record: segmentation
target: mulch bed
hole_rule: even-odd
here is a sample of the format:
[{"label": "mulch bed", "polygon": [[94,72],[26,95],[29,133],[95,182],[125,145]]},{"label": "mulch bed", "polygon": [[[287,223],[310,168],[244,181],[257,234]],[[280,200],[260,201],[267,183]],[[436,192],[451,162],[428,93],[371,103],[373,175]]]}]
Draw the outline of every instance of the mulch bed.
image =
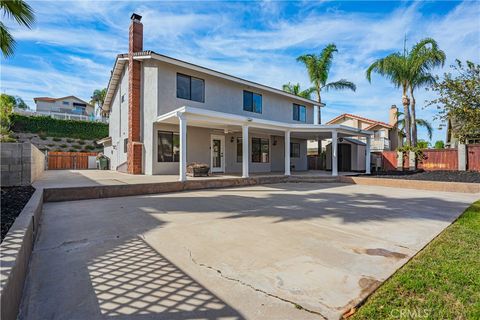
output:
[{"label": "mulch bed", "polygon": [[21,212],[24,207],[27,203],[36,189],[31,186],[22,186],[20,187],[2,187],[1,190],[1,242],[5,237],[8,231],[14,222],[16,218]]},{"label": "mulch bed", "polygon": [[434,181],[455,182],[480,183],[480,172],[466,171],[416,171],[412,172],[406,171],[389,171],[385,172],[379,172],[370,174],[372,177],[381,178],[405,179],[408,180],[418,180]]}]

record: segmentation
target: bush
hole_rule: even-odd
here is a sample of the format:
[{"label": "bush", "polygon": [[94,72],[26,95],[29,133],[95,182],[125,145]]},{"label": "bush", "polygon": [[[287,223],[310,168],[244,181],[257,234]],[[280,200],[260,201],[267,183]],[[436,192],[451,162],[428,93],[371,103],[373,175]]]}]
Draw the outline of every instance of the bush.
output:
[{"label": "bush", "polygon": [[65,144],[62,144],[58,147],[65,148],[69,147]]},{"label": "bush", "polygon": [[97,122],[92,122],[72,120],[64,120],[56,119],[46,116],[26,116],[18,114],[12,114],[11,118],[13,129],[13,131],[20,132],[25,132],[38,133],[43,132],[45,135],[53,137],[63,137],[77,139],[83,139],[87,140],[100,139],[108,136],[108,124]]},{"label": "bush", "polygon": [[79,150],[72,148],[67,151],[71,152],[79,152],[77,151]]},{"label": "bush", "polygon": [[47,140],[47,137],[44,135],[39,135],[40,139],[43,140]]},{"label": "bush", "polygon": [[57,142],[62,141],[62,139],[57,137],[54,137],[52,140]]},{"label": "bush", "polygon": [[48,144],[49,147],[54,147],[56,145],[54,144]]},{"label": "bush", "polygon": [[80,145],[84,145],[85,143],[85,141],[83,140],[79,140],[76,142]]},{"label": "bush", "polygon": [[70,143],[74,142],[76,140],[70,139],[66,139],[67,142]]},{"label": "bush", "polygon": [[88,145],[84,147],[86,150],[94,150],[95,148],[96,147],[92,145]]},{"label": "bush", "polygon": [[82,147],[82,146],[75,144],[76,145],[72,145],[71,147],[77,149],[81,149]]}]

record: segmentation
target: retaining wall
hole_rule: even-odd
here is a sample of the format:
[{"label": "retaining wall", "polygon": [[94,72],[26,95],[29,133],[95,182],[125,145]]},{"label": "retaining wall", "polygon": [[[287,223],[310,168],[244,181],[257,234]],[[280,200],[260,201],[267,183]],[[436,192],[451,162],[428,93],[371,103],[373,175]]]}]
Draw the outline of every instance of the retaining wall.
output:
[{"label": "retaining wall", "polygon": [[31,185],[43,172],[45,168],[45,155],[37,148],[32,143],[27,142],[25,143],[1,143],[1,155],[0,159],[1,167],[1,186],[18,186]]}]

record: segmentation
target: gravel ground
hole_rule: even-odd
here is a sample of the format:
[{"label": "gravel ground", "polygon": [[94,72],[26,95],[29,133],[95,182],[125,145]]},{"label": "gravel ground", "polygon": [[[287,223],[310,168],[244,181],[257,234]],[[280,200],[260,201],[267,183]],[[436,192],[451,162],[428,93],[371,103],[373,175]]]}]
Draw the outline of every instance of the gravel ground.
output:
[{"label": "gravel ground", "polygon": [[1,242],[3,240],[12,224],[13,224],[16,218],[20,213],[34,192],[36,190],[31,186],[24,186],[20,187],[2,187],[1,190]]},{"label": "gravel ground", "polygon": [[480,183],[480,172],[464,171],[422,171],[414,172],[392,171],[387,172],[382,172],[374,173],[371,175],[380,178],[392,178],[396,179],[419,180],[436,181],[457,182]]}]

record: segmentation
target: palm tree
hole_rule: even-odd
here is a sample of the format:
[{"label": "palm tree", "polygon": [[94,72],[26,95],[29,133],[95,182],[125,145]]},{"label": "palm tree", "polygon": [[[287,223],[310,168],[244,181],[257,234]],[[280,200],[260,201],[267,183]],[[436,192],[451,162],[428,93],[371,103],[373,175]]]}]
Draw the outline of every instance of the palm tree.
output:
[{"label": "palm tree", "polygon": [[284,91],[295,95],[306,99],[311,99],[311,96],[315,89],[315,88],[312,87],[302,91],[299,83],[295,84],[291,84],[289,81],[289,83],[282,86],[282,90]]},{"label": "palm tree", "polygon": [[[31,29],[31,25],[35,22],[35,17],[32,8],[26,3],[22,0],[0,0],[0,11],[2,12],[2,16],[15,19],[17,23]],[[2,21],[0,24],[0,44],[2,53],[4,57],[8,57],[12,55],[14,50],[15,45],[15,41],[7,28]]]},{"label": "palm tree", "polygon": [[97,107],[97,113],[99,113],[102,117],[106,117],[108,115],[107,114],[102,108],[106,95],[107,89],[105,88],[103,89],[96,89],[93,93],[92,97],[91,98],[90,104],[98,106]]},{"label": "palm tree", "polygon": [[[371,83],[371,73],[375,72],[388,79],[398,88],[402,88],[402,104],[404,109],[405,119],[405,133],[407,145],[416,145],[417,137],[416,127],[418,124],[416,120],[414,96],[413,93],[415,89],[426,85],[433,81],[433,76],[428,72],[433,68],[443,63],[445,59],[445,54],[438,47],[435,41],[430,38],[426,38],[417,43],[409,53],[407,50],[404,42],[404,50],[403,54],[397,52],[375,61],[366,71],[366,77]],[[410,113],[410,102],[413,102],[412,113]]]},{"label": "palm tree", "polygon": [[[328,44],[319,55],[313,54],[308,54],[297,57],[297,61],[302,62],[306,67],[311,81],[313,85],[312,91],[316,93],[317,99],[321,107],[322,102],[321,95],[322,90],[327,91],[332,89],[337,90],[341,90],[348,89],[354,91],[356,90],[356,85],[348,80],[343,79],[333,82],[327,83],[330,69],[333,61],[333,54],[338,51],[335,44]],[[321,123],[321,116],[320,116],[319,123]]]},{"label": "palm tree", "polygon": [[[398,128],[398,132],[399,134],[402,138],[406,136],[405,129],[405,123],[404,113],[402,112],[398,112],[396,113],[397,117],[397,122],[393,125]],[[432,125],[426,120],[422,119],[415,119],[415,125],[420,127],[424,127],[427,131],[428,136],[430,141],[432,139],[433,129]]]},{"label": "palm tree", "polygon": [[417,125],[419,125],[416,119],[416,109],[415,111],[416,101],[414,95],[414,90],[435,83],[435,77],[428,71],[438,66],[443,66],[446,59],[446,56],[444,52],[438,48],[438,44],[434,39],[426,38],[415,45],[411,51],[410,58],[413,61],[411,71],[409,88],[411,100],[411,113],[412,135],[412,142],[413,146],[417,146]]}]

